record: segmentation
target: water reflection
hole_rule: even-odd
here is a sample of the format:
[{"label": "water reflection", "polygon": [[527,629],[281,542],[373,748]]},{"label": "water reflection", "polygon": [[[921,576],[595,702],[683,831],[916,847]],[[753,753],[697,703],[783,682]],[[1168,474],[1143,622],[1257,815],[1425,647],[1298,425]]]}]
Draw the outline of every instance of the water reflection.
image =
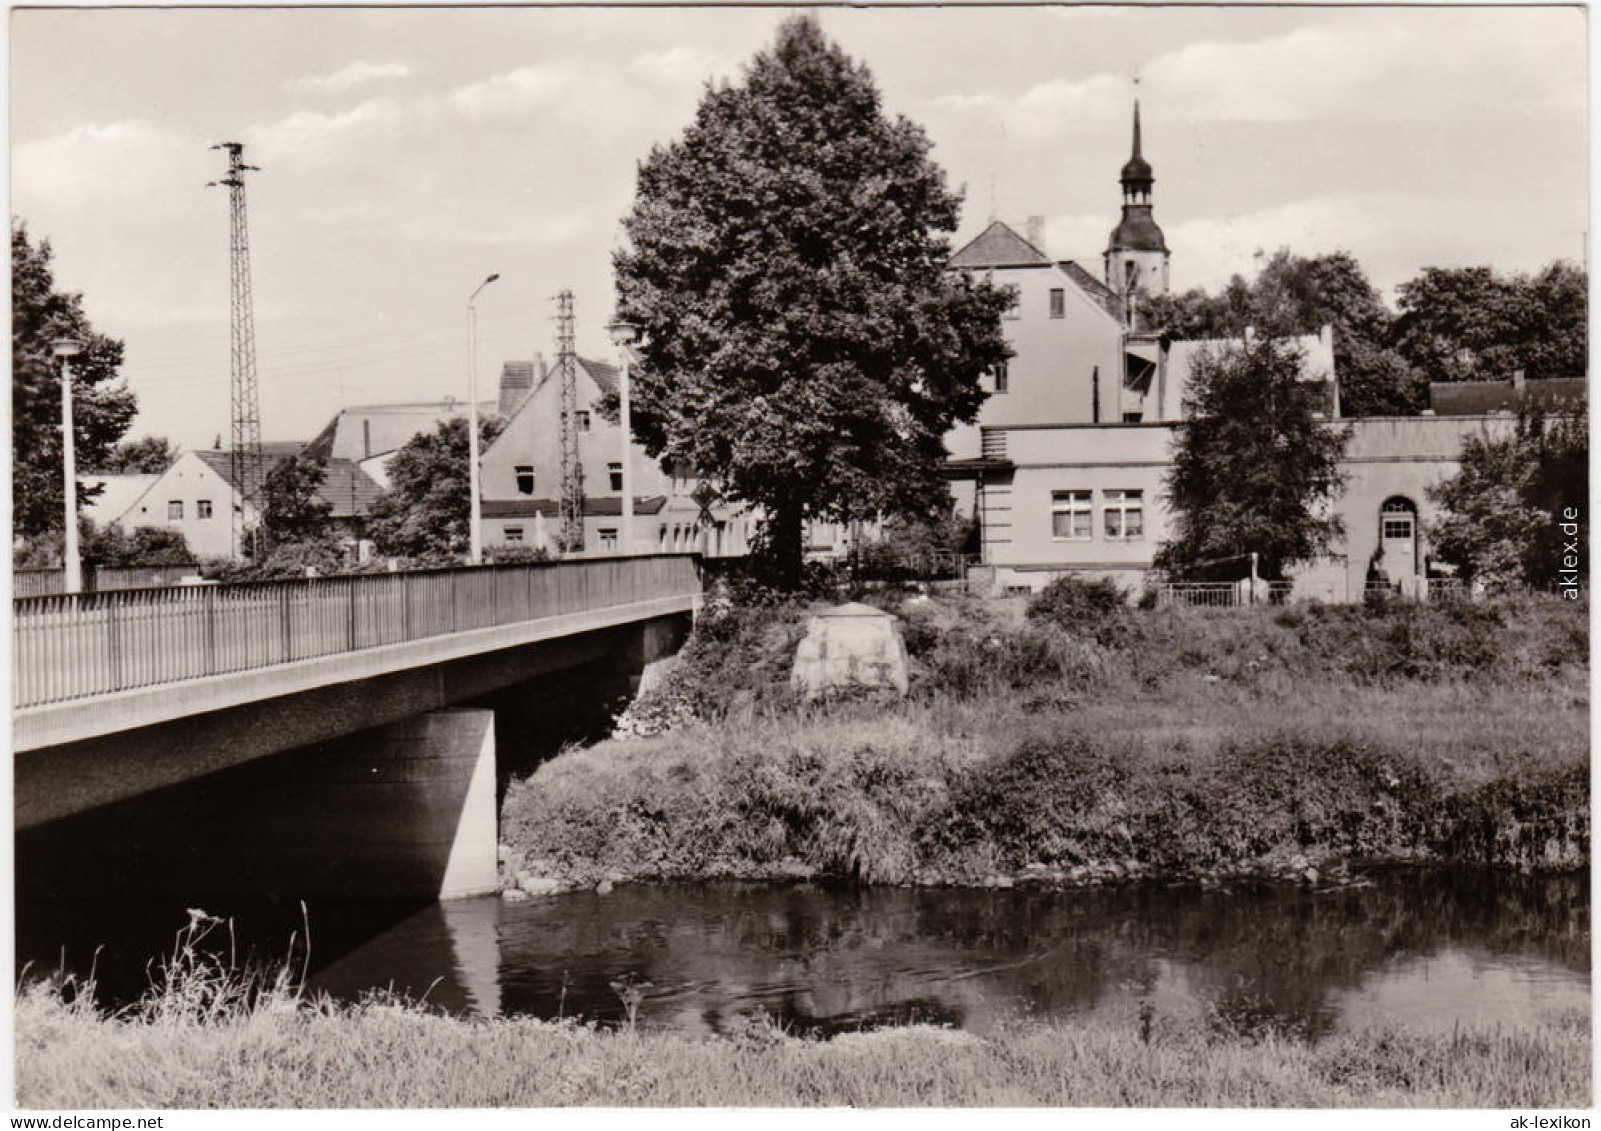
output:
[{"label": "water reflection", "polygon": [[[1014,1019],[1096,1013],[1132,1022],[1142,1000],[1164,1018],[1190,1017],[1247,1028],[1318,1036],[1341,1018],[1450,1027],[1455,1021],[1525,1022],[1553,1009],[1589,1007],[1589,891],[1584,875],[1541,877],[1397,869],[1376,873],[1372,887],[1319,893],[1271,887],[1225,893],[1149,886],[1124,889],[976,891],[865,889],[733,884],[624,886],[605,896],[585,892],[509,905],[489,898],[425,906],[322,905],[311,908],[313,987],[349,1000],[385,986],[460,1013],[580,1016],[609,1024],[625,1015],[613,983],[629,976],[652,983],[639,1012],[643,1023],[694,1033],[729,1032],[762,1013],[797,1033],[824,1033],[925,1020],[985,1032]],[[95,943],[112,942],[99,971],[126,996],[131,954],[136,993],[145,959],[169,944],[183,910],[94,905],[89,910],[34,906],[19,913],[19,957],[53,967],[64,942],[69,967],[85,970]],[[207,908],[236,916],[242,940],[270,959],[300,922],[298,905]]]}]

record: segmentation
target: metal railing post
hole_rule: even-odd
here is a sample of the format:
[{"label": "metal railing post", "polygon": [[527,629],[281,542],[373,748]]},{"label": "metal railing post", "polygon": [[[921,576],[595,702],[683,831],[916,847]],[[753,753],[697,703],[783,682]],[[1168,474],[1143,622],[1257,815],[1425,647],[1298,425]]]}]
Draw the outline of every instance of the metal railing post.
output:
[{"label": "metal railing post", "polygon": [[357,585],[351,581],[346,581],[345,585],[349,595],[348,606],[348,650],[353,651],[357,649]]},{"label": "metal railing post", "polygon": [[206,586],[204,598],[204,622],[206,655],[205,659],[207,675],[217,675],[217,646],[215,616],[216,590],[214,586]]},{"label": "metal railing post", "polygon": [[289,588],[289,583],[280,581],[279,586],[280,598],[282,650],[283,663],[289,661],[292,657],[292,637],[290,617]]},{"label": "metal railing post", "polygon": [[117,603],[107,598],[106,617],[111,683],[113,690],[122,690],[123,684],[121,653],[122,653],[118,618],[116,617]]}]

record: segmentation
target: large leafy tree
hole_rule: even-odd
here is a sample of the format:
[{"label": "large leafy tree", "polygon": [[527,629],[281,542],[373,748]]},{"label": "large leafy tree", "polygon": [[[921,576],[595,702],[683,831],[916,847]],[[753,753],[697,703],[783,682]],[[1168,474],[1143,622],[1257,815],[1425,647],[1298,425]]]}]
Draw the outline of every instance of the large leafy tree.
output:
[{"label": "large leafy tree", "polygon": [[[373,503],[368,529],[380,553],[434,563],[459,562],[470,546],[469,459],[468,421],[459,417],[443,421],[434,432],[418,433],[397,452],[388,468],[390,488]],[[480,448],[487,448],[505,425],[500,417],[486,417],[480,420]]]},{"label": "large leafy tree", "polygon": [[1488,267],[1428,268],[1396,290],[1400,313],[1394,328],[1395,348],[1430,381],[1505,380],[1521,369],[1530,378],[1582,377],[1587,371],[1587,276],[1582,270],[1558,260],[1531,276],[1498,274]]},{"label": "large leafy tree", "polygon": [[262,523],[269,547],[274,548],[285,544],[319,541],[323,536],[333,506],[321,493],[326,471],[325,466],[317,460],[298,454],[281,460],[268,472],[263,481],[264,506]]},{"label": "large leafy tree", "polygon": [[178,449],[168,438],[156,436],[145,436],[138,439],[119,443],[94,467],[94,471],[107,474],[160,474],[174,463],[180,454]]},{"label": "large leafy tree", "polygon": [[1588,424],[1585,412],[1581,409],[1549,415],[1524,414],[1506,436],[1471,435],[1464,439],[1459,472],[1428,492],[1442,513],[1429,532],[1435,554],[1491,589],[1550,584],[1558,580],[1569,543],[1588,547]]},{"label": "large leafy tree", "polygon": [[[137,409],[134,395],[117,377],[123,357],[123,343],[95,332],[84,314],[81,295],[63,293],[55,289],[50,242],[31,243],[24,223],[12,219],[12,476],[14,533],[30,537],[63,527],[60,361],[51,353],[55,340],[67,337],[81,342],[85,349],[71,363],[76,466],[89,469],[102,463],[127,430]],[[90,500],[96,491],[79,486],[78,505]]]},{"label": "large leafy tree", "polygon": [[1319,385],[1299,380],[1301,359],[1295,349],[1274,339],[1259,339],[1251,345],[1222,348],[1201,354],[1193,371],[1165,485],[1173,514],[1174,536],[1159,549],[1155,564],[1175,577],[1242,577],[1251,553],[1257,553],[1262,577],[1283,578],[1290,566],[1312,560],[1329,549],[1344,528],[1332,505],[1344,482],[1339,464],[1347,438],[1345,430],[1317,420],[1323,394]]},{"label": "large leafy tree", "polygon": [[1333,326],[1335,367],[1340,386],[1342,415],[1352,416],[1416,414],[1426,406],[1426,382],[1390,344],[1393,318],[1355,258],[1345,251],[1306,258],[1281,248],[1263,264],[1256,277],[1248,282],[1238,274],[1215,297],[1198,289],[1153,300],[1146,309],[1146,319],[1176,336],[1188,338],[1240,338],[1248,326],[1267,336],[1285,336],[1316,333],[1325,325]]},{"label": "large leafy tree", "polygon": [[944,270],[961,203],[929,156],[930,143],[918,125],[884,115],[871,74],[824,36],[814,17],[804,16],[784,22],[772,47],[753,58],[742,83],[709,88],[682,139],[654,149],[640,167],[635,204],[624,224],[629,245],[615,254],[620,317],[642,328],[643,342],[632,382],[633,431],[652,455],[698,469],[730,499],[754,502],[764,515],[763,553],[780,585],[798,580],[804,521],[937,512],[949,495],[939,475],[945,434],[954,422],[973,420],[983,396],[978,377],[1007,356],[1000,322],[1007,296]]}]

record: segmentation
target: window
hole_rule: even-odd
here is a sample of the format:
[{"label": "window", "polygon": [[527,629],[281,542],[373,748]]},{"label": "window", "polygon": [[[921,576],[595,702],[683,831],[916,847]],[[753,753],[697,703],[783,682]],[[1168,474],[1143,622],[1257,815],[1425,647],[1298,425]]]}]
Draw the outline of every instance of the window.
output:
[{"label": "window", "polygon": [[666,548],[668,541],[668,527],[665,523],[659,526],[659,548]]},{"label": "window", "polygon": [[1093,537],[1091,492],[1087,490],[1055,491],[1052,497],[1052,539],[1079,540],[1089,540]]},{"label": "window", "polygon": [[196,517],[199,519],[209,519],[213,517],[213,505],[211,500],[198,500],[196,503]]},{"label": "window", "polygon": [[576,410],[575,417],[577,429],[580,433],[588,433],[590,430],[590,413],[586,410]]},{"label": "window", "polygon": [[503,527],[503,536],[506,543],[511,544],[520,544],[525,541],[524,526],[508,526]]},{"label": "window", "polygon": [[1049,316],[1053,319],[1061,319],[1065,317],[1065,291],[1061,288],[1052,288],[1049,293]]},{"label": "window", "polygon": [[1123,413],[1123,422],[1131,424],[1140,423],[1144,414],[1140,411],[1127,411]]},{"label": "window", "polygon": [[181,521],[184,517],[184,503],[180,500],[171,500],[168,504],[168,521]]},{"label": "window", "polygon": [[604,528],[598,528],[598,534],[601,550],[617,551],[618,535],[617,528]]},{"label": "window", "polygon": [[1009,375],[1007,363],[1003,362],[995,366],[994,373],[995,393],[1005,393],[1009,391]]},{"label": "window", "polygon": [[619,462],[608,463],[608,472],[611,490],[619,492],[623,491],[623,477],[622,464]]},{"label": "window", "polygon": [[530,465],[516,465],[515,470],[516,489],[523,495],[532,495],[535,488],[535,475],[534,468]]},{"label": "window", "polygon": [[1401,540],[1410,541],[1414,535],[1415,512],[1411,503],[1404,499],[1396,498],[1387,501],[1383,506],[1381,518],[1382,536],[1384,540]]},{"label": "window", "polygon": [[1003,314],[1004,319],[1015,320],[1020,317],[1021,297],[1021,288],[1014,284],[1007,284],[997,288],[1010,297],[1010,301]]},{"label": "window", "polygon": [[1142,490],[1108,490],[1103,492],[1104,504],[1103,508],[1105,532],[1107,539],[1122,540],[1134,540],[1143,537],[1143,519]]}]

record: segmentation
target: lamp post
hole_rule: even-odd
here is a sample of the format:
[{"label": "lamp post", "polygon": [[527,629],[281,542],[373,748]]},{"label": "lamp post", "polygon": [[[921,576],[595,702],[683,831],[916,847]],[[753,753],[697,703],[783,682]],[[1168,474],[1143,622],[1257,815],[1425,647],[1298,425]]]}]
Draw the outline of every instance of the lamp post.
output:
[{"label": "lamp post", "polygon": [[61,362],[61,418],[63,461],[64,531],[63,563],[64,569],[64,591],[72,595],[83,590],[76,505],[75,439],[72,397],[71,358],[82,353],[82,343],[72,339],[60,339],[53,342],[52,352]]},{"label": "lamp post", "polygon": [[469,561],[471,565],[481,565],[482,553],[480,522],[480,509],[479,428],[476,371],[476,316],[475,301],[481,291],[499,278],[499,273],[491,273],[472,293],[467,303],[469,338],[469,475],[470,510],[469,525],[470,554]]},{"label": "lamp post", "polygon": [[632,493],[631,458],[630,370],[633,347],[638,339],[638,326],[618,319],[607,326],[619,353],[619,410],[621,437],[621,503],[620,532],[624,554],[631,555],[636,552],[634,537],[634,501]]}]

